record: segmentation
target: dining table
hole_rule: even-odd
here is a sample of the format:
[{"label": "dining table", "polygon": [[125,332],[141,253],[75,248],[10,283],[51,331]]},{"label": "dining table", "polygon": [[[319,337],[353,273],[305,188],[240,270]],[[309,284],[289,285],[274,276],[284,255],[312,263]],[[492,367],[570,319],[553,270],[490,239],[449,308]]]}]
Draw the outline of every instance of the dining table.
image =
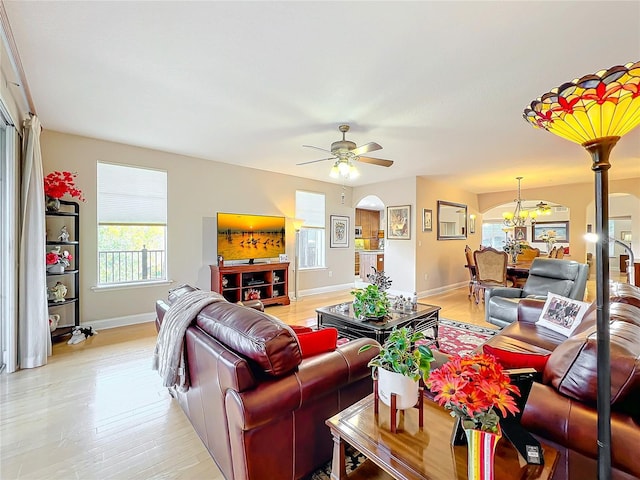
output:
[{"label": "dining table", "polygon": [[522,287],[526,281],[529,275],[529,271],[532,264],[532,260],[527,260],[529,261],[511,262],[507,263],[507,280],[510,280],[513,284],[514,287]]}]

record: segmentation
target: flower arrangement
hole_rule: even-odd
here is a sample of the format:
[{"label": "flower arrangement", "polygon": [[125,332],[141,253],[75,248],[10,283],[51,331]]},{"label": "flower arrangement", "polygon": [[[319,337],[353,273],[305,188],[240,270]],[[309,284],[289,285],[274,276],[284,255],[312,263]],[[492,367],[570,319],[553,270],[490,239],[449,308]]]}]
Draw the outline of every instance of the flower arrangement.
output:
[{"label": "flower arrangement", "polygon": [[437,369],[432,371],[426,383],[427,387],[436,394],[434,400],[442,406],[451,411],[451,415],[459,417],[464,428],[497,433],[498,429],[499,417],[495,409],[499,409],[503,417],[510,413],[515,415],[519,410],[512,395],[520,395],[519,389],[510,383],[510,378],[493,356],[485,354],[478,354],[467,357],[455,356],[448,362]]},{"label": "flower arrangement", "polygon": [[66,268],[70,266],[70,263],[73,258],[71,254],[66,250],[60,253],[59,247],[56,249],[51,251],[46,254],[46,265],[48,266],[60,264]]},{"label": "flower arrangement", "polygon": [[523,251],[527,246],[525,242],[511,238],[509,238],[505,243],[503,250],[504,252],[508,253],[511,257],[515,257]]},{"label": "flower arrangement", "polygon": [[368,281],[372,284],[378,286],[379,291],[384,291],[388,290],[392,283],[392,281],[389,277],[385,275],[384,271],[378,271],[374,266],[370,266],[374,273],[366,275]]},{"label": "flower arrangement", "polygon": [[557,234],[555,230],[545,230],[539,237],[539,239],[546,243],[548,251],[549,249],[550,251],[556,241],[556,238]]},{"label": "flower arrangement", "polygon": [[78,174],[65,171],[64,172],[56,171],[48,174],[44,179],[44,194],[50,198],[59,199],[66,194],[79,199],[81,201],[85,201],[81,190],[76,187],[74,180],[77,175]]}]

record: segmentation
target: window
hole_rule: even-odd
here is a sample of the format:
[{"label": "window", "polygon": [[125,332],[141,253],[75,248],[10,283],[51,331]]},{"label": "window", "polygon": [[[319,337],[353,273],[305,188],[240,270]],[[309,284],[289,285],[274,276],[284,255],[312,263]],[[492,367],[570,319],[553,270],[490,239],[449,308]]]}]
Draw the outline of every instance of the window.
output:
[{"label": "window", "polygon": [[296,209],[295,217],[304,220],[304,226],[301,228],[299,236],[299,269],[320,268],[325,267],[325,195],[320,193],[315,193],[300,191],[296,191]]},{"label": "window", "polygon": [[114,285],[167,280],[166,264],[167,202],[167,173],[162,171],[103,163],[99,162],[97,170],[98,200],[98,285]]},{"label": "window", "polygon": [[492,247],[498,250],[503,250],[506,240],[506,236],[504,231],[504,227],[503,223],[499,223],[483,222],[482,227],[482,245],[485,247]]}]

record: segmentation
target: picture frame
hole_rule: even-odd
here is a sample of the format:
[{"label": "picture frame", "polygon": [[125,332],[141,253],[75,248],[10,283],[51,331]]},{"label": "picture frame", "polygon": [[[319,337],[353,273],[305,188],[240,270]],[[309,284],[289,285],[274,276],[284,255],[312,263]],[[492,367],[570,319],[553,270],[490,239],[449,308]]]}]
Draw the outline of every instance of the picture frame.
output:
[{"label": "picture frame", "polygon": [[411,205],[403,205],[401,206],[391,206],[387,207],[386,215],[387,221],[387,239],[411,239],[411,231],[410,227],[411,223]]},{"label": "picture frame", "polygon": [[349,248],[350,224],[350,219],[348,216],[330,215],[330,248]]},{"label": "picture frame", "polygon": [[433,225],[432,221],[433,213],[431,209],[423,209],[422,213],[422,217],[423,223],[422,230],[423,232],[432,231],[433,229]]},{"label": "picture frame", "polygon": [[551,230],[555,232],[555,242],[569,242],[569,221],[560,221],[558,222],[538,222],[531,226],[532,235],[531,236],[531,243],[546,243],[541,238],[542,235]]},{"label": "picture frame", "polygon": [[527,241],[527,230],[525,226],[517,226],[515,227],[514,228],[514,239],[518,241]]},{"label": "picture frame", "polygon": [[279,262],[282,263],[287,262],[289,261],[288,256],[288,254],[279,254]]}]

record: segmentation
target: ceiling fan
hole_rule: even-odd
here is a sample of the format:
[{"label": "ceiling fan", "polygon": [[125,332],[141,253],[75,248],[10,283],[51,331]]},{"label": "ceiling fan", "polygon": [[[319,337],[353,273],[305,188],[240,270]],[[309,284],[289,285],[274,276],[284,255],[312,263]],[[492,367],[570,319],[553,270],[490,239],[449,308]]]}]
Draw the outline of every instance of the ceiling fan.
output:
[{"label": "ceiling fan", "polygon": [[330,150],[310,145],[303,145],[303,147],[312,148],[326,152],[333,156],[325,158],[299,163],[296,165],[304,165],[329,160],[334,160],[334,165],[332,169],[332,177],[334,172],[339,176],[347,177],[354,176],[355,168],[352,163],[356,161],[366,163],[387,167],[392,165],[394,161],[363,156],[363,154],[382,149],[379,144],[372,142],[357,147],[355,143],[345,139],[345,135],[350,129],[349,125],[339,125],[339,130],[343,135],[342,140],[332,142]]}]

